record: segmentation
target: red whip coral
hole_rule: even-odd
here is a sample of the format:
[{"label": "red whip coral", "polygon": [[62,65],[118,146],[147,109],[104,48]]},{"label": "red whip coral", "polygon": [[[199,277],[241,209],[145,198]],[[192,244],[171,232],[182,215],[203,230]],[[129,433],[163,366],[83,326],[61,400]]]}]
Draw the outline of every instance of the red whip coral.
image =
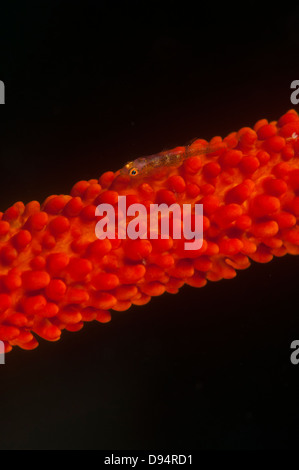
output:
[{"label": "red whip coral", "polygon": [[[0,340],[4,341],[7,352],[16,345],[24,349],[34,349],[38,344],[36,335],[50,341],[59,340],[62,330],[79,331],[87,321],[109,322],[111,310],[124,311],[132,305],[143,305],[164,292],[175,293],[185,284],[201,288],[208,281],[233,278],[237,270],[247,268],[252,260],[263,263],[270,261],[273,257],[299,253],[299,228],[297,224],[299,213],[299,115],[291,109],[277,121],[269,122],[265,119],[258,121],[253,129],[246,127],[223,138],[215,137],[209,142],[198,140],[188,147],[188,155],[185,159],[169,157],[181,155],[186,148],[180,147],[151,160],[152,171],[135,171],[130,163],[126,166],[130,171],[106,172],[98,180],[82,181],[75,184],[70,195],[51,196],[41,205],[35,200],[26,205],[19,201],[0,215]],[[148,208],[153,203],[203,204],[204,245],[198,250],[184,250],[184,239],[97,239],[94,229],[99,218],[94,214],[99,204],[107,203],[116,207],[119,195],[126,196],[127,205],[141,203]]]}]

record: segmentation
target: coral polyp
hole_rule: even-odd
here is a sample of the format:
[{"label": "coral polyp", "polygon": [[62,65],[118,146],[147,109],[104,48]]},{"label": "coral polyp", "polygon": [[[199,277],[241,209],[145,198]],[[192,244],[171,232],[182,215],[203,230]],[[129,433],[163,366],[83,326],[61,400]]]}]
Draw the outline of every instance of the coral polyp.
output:
[{"label": "coral polyp", "polygon": [[[270,262],[274,256],[280,257],[286,254],[299,254],[299,115],[291,109],[277,121],[259,120],[253,128],[244,127],[224,138],[216,137],[209,142],[199,139],[187,147],[181,147],[128,164],[120,171],[104,173],[100,178],[75,183],[69,195],[52,195],[41,206],[36,200],[25,204],[19,201],[0,215],[0,339],[5,343],[6,353],[16,346],[29,350],[38,346],[38,336],[49,341],[58,341],[63,330],[78,331],[88,322],[96,320],[103,323],[110,321],[112,311],[125,311],[133,305],[143,306],[153,297],[166,293],[176,294],[184,284],[202,288],[207,282],[233,278],[238,270],[249,268],[251,260],[261,263]],[[200,249],[184,250],[184,239],[167,238],[145,239],[113,238],[98,239],[94,230],[99,219],[95,210],[99,204],[110,204],[117,210],[118,196],[126,196],[127,207],[138,202],[148,209],[151,204],[203,205],[203,242]]]}]

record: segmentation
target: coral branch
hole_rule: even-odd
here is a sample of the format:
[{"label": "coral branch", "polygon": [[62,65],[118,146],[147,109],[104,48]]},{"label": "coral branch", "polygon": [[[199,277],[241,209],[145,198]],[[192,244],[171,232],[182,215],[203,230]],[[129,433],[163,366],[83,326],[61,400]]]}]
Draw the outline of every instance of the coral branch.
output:
[{"label": "coral branch", "polygon": [[[123,311],[133,305],[142,305],[165,292],[175,294],[185,283],[200,288],[210,281],[233,278],[237,270],[247,268],[252,260],[262,263],[269,262],[273,257],[299,253],[299,138],[299,116],[294,110],[290,110],[277,121],[270,123],[264,119],[257,122],[253,128],[242,128],[223,139],[216,137],[209,142],[198,140],[192,144],[193,155],[176,165],[158,167],[153,174],[140,175],[135,178],[116,172],[106,172],[97,180],[81,181],[74,185],[70,195],[51,196],[41,205],[35,200],[25,205],[19,201],[0,215],[0,338],[9,352],[15,345],[28,350],[38,346],[37,335],[52,342],[58,340],[62,330],[79,331],[86,322],[96,320],[103,323],[110,321],[110,310]],[[200,250],[184,250],[184,239],[96,239],[95,228],[98,219],[94,211],[99,204],[107,203],[116,207],[119,195],[126,196],[127,205],[140,202],[147,208],[153,203],[203,204],[203,218],[204,240]],[[202,149],[206,146],[217,149],[212,153],[203,153]]]}]

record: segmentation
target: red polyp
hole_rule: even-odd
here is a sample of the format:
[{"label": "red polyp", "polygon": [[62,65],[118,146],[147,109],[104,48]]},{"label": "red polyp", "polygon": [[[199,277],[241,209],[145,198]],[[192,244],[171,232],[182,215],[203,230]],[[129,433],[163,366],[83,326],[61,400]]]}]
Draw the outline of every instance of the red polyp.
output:
[{"label": "red polyp", "polygon": [[191,174],[196,174],[200,169],[202,165],[202,161],[200,157],[194,156],[186,160],[185,160],[184,164],[185,172]]},{"label": "red polyp", "polygon": [[[26,326],[28,322],[27,318],[24,314],[16,312],[11,314],[10,314],[7,320],[11,325],[18,327],[22,327]],[[26,333],[28,332],[23,332]],[[31,337],[30,339],[32,339]]]},{"label": "red polyp", "polygon": [[90,272],[92,271],[93,267],[92,263],[87,259],[81,258],[72,258],[68,266],[68,271],[70,275],[73,280],[78,282],[80,281],[84,281]]},{"label": "red polyp", "polygon": [[47,258],[47,268],[49,273],[53,276],[57,275],[68,266],[69,262],[69,256],[65,253],[62,252],[58,253],[53,253],[48,255]]},{"label": "red polyp", "polygon": [[73,187],[71,191],[71,196],[74,197],[81,197],[89,186],[89,184],[87,181],[83,180],[78,182],[73,186]]},{"label": "red polyp", "polygon": [[288,176],[289,180],[289,184],[293,190],[298,190],[299,188],[299,169],[295,169],[290,171],[289,170]]},{"label": "red polyp", "polygon": [[271,196],[266,195],[268,194],[259,194],[252,200],[251,214],[256,217],[261,217],[269,215],[271,215],[279,210],[280,206],[280,201],[277,197]]},{"label": "red polyp", "polygon": [[288,187],[286,183],[286,182],[281,179],[276,179],[270,178],[272,179],[265,180],[265,190],[269,195],[278,197],[287,192]]},{"label": "red polyp", "polygon": [[257,136],[256,132],[252,129],[247,127],[243,127],[238,133],[239,137],[239,145],[241,149],[241,150],[245,151],[250,149],[255,145],[257,140]]},{"label": "red polyp", "polygon": [[6,210],[3,215],[3,220],[9,221],[13,221],[17,219],[20,215],[20,209],[17,204],[19,203],[16,203],[16,204]]},{"label": "red polyp", "polygon": [[190,183],[191,184],[187,184],[186,189],[186,193],[187,197],[193,199],[197,197],[200,193],[200,189],[198,185]]},{"label": "red polyp", "polygon": [[260,164],[260,162],[258,158],[253,156],[244,156],[241,161],[240,163],[240,167],[243,173],[248,175],[252,174],[259,168]]},{"label": "red polyp", "polygon": [[5,311],[11,306],[12,302],[10,295],[3,293],[1,293],[0,296],[0,312],[4,312]]},{"label": "red polyp", "polygon": [[115,274],[109,273],[99,273],[97,274],[91,278],[91,285],[97,290],[104,290],[104,291],[113,289],[119,285],[119,279]]},{"label": "red polyp", "polygon": [[125,265],[119,269],[119,278],[122,284],[131,284],[136,283],[136,282],[141,280],[144,276],[146,271],[144,265],[140,265],[133,264],[135,265]]},{"label": "red polyp", "polygon": [[[229,227],[243,212],[241,206],[237,204],[232,203],[221,207],[215,212],[214,219],[216,221],[217,225],[223,229]],[[204,209],[204,204],[203,207]]]},{"label": "red polyp", "polygon": [[272,124],[266,124],[258,128],[257,135],[259,140],[264,140],[277,134],[277,127]]},{"label": "red polyp", "polygon": [[17,274],[15,274],[11,272],[10,272],[4,277],[3,282],[5,286],[9,291],[13,291],[21,287],[22,283],[21,277]]},{"label": "red polyp", "polygon": [[106,255],[110,252],[111,248],[112,248],[110,240],[106,239],[100,240],[98,239],[90,243],[88,247],[87,252],[89,256],[91,259],[100,260]]},{"label": "red polyp", "polygon": [[69,287],[66,295],[66,299],[67,303],[74,304],[85,304],[89,299],[89,294],[84,289],[80,288],[73,287]]},{"label": "red polyp", "polygon": [[83,195],[84,200],[93,200],[99,195],[101,191],[101,187],[99,184],[95,183],[91,184],[90,185],[85,191]]},{"label": "red polyp", "polygon": [[[208,282],[234,278],[238,270],[249,268],[250,260],[262,263],[270,262],[273,257],[299,253],[299,115],[291,109],[277,121],[259,120],[253,128],[245,127],[223,138],[216,136],[209,142],[197,139],[190,147],[192,155],[172,166],[162,163],[148,173],[141,170],[136,178],[122,172],[106,172],[98,179],[80,181],[73,186],[70,195],[49,196],[41,206],[36,200],[25,204],[19,201],[0,215],[0,338],[4,343],[6,353],[16,346],[28,350],[36,348],[38,335],[48,341],[58,341],[63,330],[71,332],[79,331],[86,322],[97,321],[105,324],[111,320],[111,309],[117,315],[131,307],[145,305],[154,297],[165,293],[176,294],[184,284],[195,287],[202,287]],[[142,232],[149,236],[135,239],[120,236],[117,225],[121,215],[118,211],[119,196],[126,196],[126,205],[142,203],[149,219],[151,204],[180,205],[191,204],[191,222],[194,226],[195,204],[203,204],[203,238],[201,246],[186,250],[186,238],[177,239],[172,228],[168,237],[163,238],[160,232],[151,238],[149,227]],[[116,211],[116,229],[115,238],[98,239],[94,230],[99,219],[95,208],[100,204],[111,204]],[[182,221],[178,218],[171,218],[180,229]],[[173,153],[186,149],[178,148]]]},{"label": "red polyp", "polygon": [[48,217],[47,213],[43,212],[38,212],[34,214],[28,219],[28,221],[29,225],[32,230],[40,231],[41,230],[46,226],[48,221]]},{"label": "red polyp", "polygon": [[296,217],[292,214],[288,212],[285,212],[281,211],[280,213],[273,215],[273,219],[277,222],[280,229],[289,228],[290,228],[296,225],[297,221]]},{"label": "red polyp", "polygon": [[8,222],[6,221],[1,220],[0,223],[0,236],[6,235],[9,231],[10,230],[10,226]]},{"label": "red polyp", "polygon": [[50,276],[47,272],[43,271],[25,271],[22,276],[22,285],[25,290],[29,291],[33,291],[45,288],[49,283],[51,279]]},{"label": "red polyp", "polygon": [[17,249],[21,251],[21,250],[25,249],[27,245],[31,242],[32,238],[31,233],[27,230],[21,230],[15,235],[14,240],[14,242]]},{"label": "red polyp", "polygon": [[235,186],[229,190],[228,191],[225,196],[225,200],[228,204],[232,203],[241,204],[244,202],[249,198],[251,191],[248,185],[244,182],[237,185]]},{"label": "red polyp", "polygon": [[220,201],[218,197],[213,195],[207,195],[200,200],[200,202],[203,206],[205,209],[205,214],[209,215],[208,216],[216,212],[220,204]]},{"label": "red polyp", "polygon": [[292,122],[286,123],[286,124],[282,126],[279,132],[279,135],[284,137],[285,138],[291,138],[294,133],[297,134],[299,133],[299,121],[294,121]]},{"label": "red polyp", "polygon": [[54,317],[58,314],[59,310],[58,306],[55,303],[51,302],[47,302],[46,306],[39,312],[39,316],[40,315],[46,318],[50,318]]},{"label": "red polyp", "polygon": [[213,178],[217,177],[221,172],[221,166],[216,162],[208,162],[203,168],[203,173],[206,179]]},{"label": "red polyp", "polygon": [[64,295],[67,289],[67,287],[65,283],[60,279],[52,279],[48,285],[45,291],[45,293],[48,299],[58,302],[64,298]]},{"label": "red polyp", "polygon": [[12,326],[1,325],[0,328],[0,335],[2,339],[2,341],[8,341],[8,342],[15,339],[19,336],[21,331],[17,328]]},{"label": "red polyp", "polygon": [[281,157],[282,155],[283,160],[287,161],[291,160],[294,156],[295,152],[293,148],[291,146],[287,145],[282,149],[281,153]]},{"label": "red polyp", "polygon": [[176,197],[173,191],[168,190],[164,189],[162,189],[157,192],[157,193],[155,202],[158,204],[164,204],[162,203],[169,205],[169,206],[175,203],[176,203]]},{"label": "red polyp", "polygon": [[168,183],[169,189],[178,193],[182,193],[184,192],[186,188],[186,184],[184,180],[181,176],[176,175],[172,175],[168,180]]},{"label": "red polyp", "polygon": [[37,324],[35,328],[36,329],[36,333],[41,337],[49,341],[55,341],[59,339],[61,334],[61,330],[50,322],[48,319],[41,319]]},{"label": "red polyp", "polygon": [[16,249],[14,249],[8,242],[8,244],[2,247],[0,251],[0,255],[3,265],[12,265],[12,264],[18,257],[18,253]]},{"label": "red polyp", "polygon": [[299,118],[297,112],[294,110],[290,110],[281,117],[280,117],[278,121],[278,125],[280,128],[289,123],[299,121]]},{"label": "red polyp", "polygon": [[50,230],[53,235],[56,236],[62,235],[62,234],[68,230],[70,226],[70,222],[69,221],[66,217],[62,216],[58,216],[52,220],[49,225]]},{"label": "red polyp", "polygon": [[238,150],[228,150],[220,156],[219,161],[220,165],[223,169],[227,169],[231,167],[236,167],[239,162],[241,161],[242,157],[242,152]]},{"label": "red polyp", "polygon": [[24,312],[28,315],[33,315],[44,309],[46,306],[47,302],[44,296],[40,295],[35,295],[35,296],[24,298],[23,299],[21,308],[23,308]]},{"label": "red polyp", "polygon": [[95,220],[95,216],[96,206],[92,204],[91,204],[84,206],[80,213],[80,218],[81,218],[83,223],[91,222]]},{"label": "red polyp", "polygon": [[49,214],[59,214],[62,210],[66,204],[67,201],[66,197],[60,196],[53,196],[55,197],[48,198],[48,203],[47,201],[44,205],[44,210]]},{"label": "red polyp", "polygon": [[297,217],[299,214],[299,197],[295,197],[293,200],[286,203],[285,209],[290,211],[291,212]]},{"label": "red polyp", "polygon": [[111,294],[107,292],[95,292],[91,298],[91,300],[90,304],[95,308],[102,310],[108,310],[112,308],[116,305],[117,301],[116,297]]},{"label": "red polyp", "polygon": [[97,200],[98,204],[102,204],[107,203],[112,205],[117,204],[118,200],[118,194],[116,191],[112,191],[108,190],[104,192],[97,198]]},{"label": "red polyp", "polygon": [[142,240],[138,239],[136,240],[128,240],[124,245],[125,254],[127,258],[132,260],[137,261],[141,260],[147,257],[151,253],[152,249],[152,245],[150,241],[148,240]]},{"label": "red polyp", "polygon": [[219,245],[219,252],[226,255],[234,255],[238,253],[242,250],[243,246],[243,244],[241,240],[235,238],[233,239],[228,239],[220,240]]},{"label": "red polyp", "polygon": [[69,200],[69,202],[65,205],[64,210],[64,215],[67,217],[75,217],[79,215],[84,206],[81,198],[79,197],[74,197]]},{"label": "red polyp", "polygon": [[264,151],[261,150],[256,153],[256,157],[259,161],[261,166],[265,165],[269,162],[270,158],[270,156],[268,152]]},{"label": "red polyp", "polygon": [[268,222],[263,222],[254,224],[252,225],[251,230],[252,234],[257,238],[261,238],[261,239],[275,236],[278,233],[279,229],[277,222],[273,221],[266,221]]},{"label": "red polyp", "polygon": [[284,138],[280,136],[276,135],[274,135],[265,141],[265,149],[270,152],[279,152],[282,150],[286,143]]}]

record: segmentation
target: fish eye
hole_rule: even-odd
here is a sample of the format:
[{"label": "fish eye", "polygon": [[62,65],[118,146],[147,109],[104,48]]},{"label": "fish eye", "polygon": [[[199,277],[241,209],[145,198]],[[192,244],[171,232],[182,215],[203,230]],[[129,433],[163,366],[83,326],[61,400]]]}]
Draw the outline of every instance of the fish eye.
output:
[{"label": "fish eye", "polygon": [[129,173],[131,177],[132,176],[136,176],[138,173],[138,169],[136,168],[132,168]]}]

